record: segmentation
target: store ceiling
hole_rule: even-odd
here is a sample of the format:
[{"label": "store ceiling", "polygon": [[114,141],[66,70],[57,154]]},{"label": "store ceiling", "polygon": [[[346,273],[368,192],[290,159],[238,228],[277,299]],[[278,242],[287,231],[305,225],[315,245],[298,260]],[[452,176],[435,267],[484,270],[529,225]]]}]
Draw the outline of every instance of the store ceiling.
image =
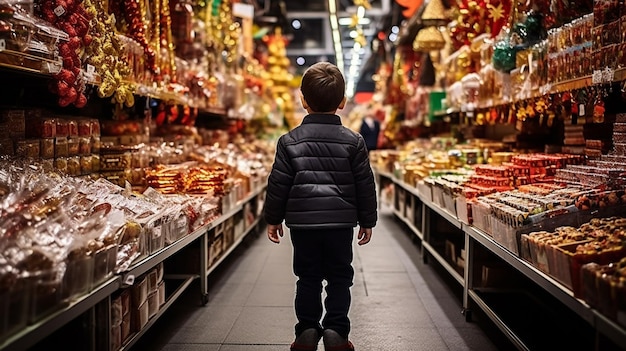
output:
[{"label": "store ceiling", "polygon": [[[310,65],[319,61],[327,61],[335,63],[342,69],[347,81],[348,96],[352,96],[359,80],[362,68],[371,55],[372,49],[372,39],[376,37],[380,31],[390,33],[392,26],[403,19],[397,10],[397,3],[393,0],[368,0],[371,7],[363,12],[363,18],[358,21],[358,27],[350,26],[354,23],[353,16],[358,14],[357,0],[307,0],[303,1],[289,0],[257,0],[257,6],[256,17],[268,19],[276,18],[283,28],[283,32],[288,36],[287,55],[291,61],[295,73],[301,73]],[[338,45],[334,40],[330,16],[334,4],[336,10],[338,25]],[[357,29],[361,31],[365,45],[355,51],[355,36]],[[342,59],[338,64],[337,57]]]}]

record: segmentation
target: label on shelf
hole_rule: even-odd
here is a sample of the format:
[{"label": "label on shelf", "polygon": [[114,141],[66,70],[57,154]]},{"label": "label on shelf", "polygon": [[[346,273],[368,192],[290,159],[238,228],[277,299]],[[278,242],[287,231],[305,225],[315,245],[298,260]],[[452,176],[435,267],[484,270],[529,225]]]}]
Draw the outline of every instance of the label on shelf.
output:
[{"label": "label on shelf", "polygon": [[132,274],[129,274],[124,277],[124,284],[129,286],[134,284],[135,278],[136,277]]}]

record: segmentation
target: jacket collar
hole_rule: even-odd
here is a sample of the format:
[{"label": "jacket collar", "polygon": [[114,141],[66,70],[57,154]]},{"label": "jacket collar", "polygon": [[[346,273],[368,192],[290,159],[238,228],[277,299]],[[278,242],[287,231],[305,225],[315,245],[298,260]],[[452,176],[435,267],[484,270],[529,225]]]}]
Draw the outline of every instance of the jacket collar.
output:
[{"label": "jacket collar", "polygon": [[342,124],[341,119],[338,115],[330,114],[310,114],[305,116],[301,124],[327,124],[340,125]]}]

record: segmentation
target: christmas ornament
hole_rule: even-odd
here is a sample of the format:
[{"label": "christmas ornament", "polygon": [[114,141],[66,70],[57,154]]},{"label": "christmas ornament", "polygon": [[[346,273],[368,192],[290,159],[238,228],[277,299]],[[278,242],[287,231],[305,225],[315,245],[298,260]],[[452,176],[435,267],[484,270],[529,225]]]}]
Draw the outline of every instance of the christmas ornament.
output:
[{"label": "christmas ornament", "polygon": [[443,5],[442,0],[429,0],[422,14],[421,19],[423,26],[441,26],[445,25],[449,22],[449,18],[445,13],[445,9]]},{"label": "christmas ornament", "polygon": [[50,85],[50,90],[59,96],[58,104],[62,107],[72,104],[78,108],[84,107],[88,101],[85,92],[85,83],[82,68],[81,54],[85,47],[91,44],[92,38],[89,33],[90,21],[94,14],[87,11],[80,0],[71,1],[57,0],[55,1],[40,1],[37,7],[38,15],[58,28],[66,32],[69,36],[69,41],[59,43],[59,53],[63,62],[63,69],[53,77],[54,81]]},{"label": "christmas ornament", "polygon": [[440,30],[435,27],[427,27],[420,30],[416,36],[413,43],[413,50],[418,51],[437,51],[443,49],[445,46],[445,40]]},{"label": "christmas ornament", "polygon": [[453,48],[458,49],[464,45],[470,45],[473,40],[482,34],[488,33],[493,37],[497,36],[505,24],[508,23],[511,10],[511,0],[459,0],[458,7],[455,12],[454,21],[449,26]]},{"label": "christmas ornament", "polygon": [[517,45],[518,43],[514,41],[514,40],[508,29],[500,37],[494,44],[494,50],[492,58],[493,67],[497,70],[506,73],[508,73],[516,67],[516,54],[518,50]]}]

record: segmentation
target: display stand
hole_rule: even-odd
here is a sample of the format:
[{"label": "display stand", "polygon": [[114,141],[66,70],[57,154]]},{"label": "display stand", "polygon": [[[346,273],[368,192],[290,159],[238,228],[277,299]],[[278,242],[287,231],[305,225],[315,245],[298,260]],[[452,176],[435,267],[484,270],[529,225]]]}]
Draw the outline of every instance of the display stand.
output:
[{"label": "display stand", "polygon": [[255,212],[255,219],[250,223],[240,225],[232,230],[240,230],[234,241],[224,248],[219,258],[208,264],[209,250],[209,234],[211,230],[243,213],[246,207],[251,205],[255,208],[261,206],[265,189],[264,185],[252,191],[244,198],[238,201],[224,214],[175,242],[134,263],[125,273],[116,275],[95,288],[89,293],[73,301],[67,306],[59,310],[3,340],[0,346],[0,350],[27,350],[57,331],[74,319],[87,315],[89,322],[84,333],[89,333],[91,340],[90,345],[71,345],[71,339],[64,347],[71,349],[116,351],[111,349],[110,333],[111,323],[111,296],[122,289],[130,287],[137,277],[144,275],[161,263],[198,243],[199,266],[195,267],[195,273],[168,276],[164,277],[173,285],[173,280],[179,281],[174,290],[168,295],[156,314],[150,318],[145,326],[128,338],[118,350],[129,350],[182,294],[194,280],[200,278],[200,293],[202,304],[208,303],[208,276],[243,242],[247,235],[256,230],[260,221],[259,211]]},{"label": "display stand", "polygon": [[393,212],[409,232],[419,239],[423,258],[426,263],[431,258],[462,287],[462,312],[468,322],[472,320],[474,311],[486,316],[519,350],[554,349],[567,349],[569,344],[575,349],[626,349],[626,329],[606,317],[582,300],[575,297],[573,291],[519,257],[481,230],[461,221],[457,216],[433,201],[432,194],[427,194],[418,187],[407,184],[390,173],[376,171],[377,184],[392,184],[394,193]]}]

